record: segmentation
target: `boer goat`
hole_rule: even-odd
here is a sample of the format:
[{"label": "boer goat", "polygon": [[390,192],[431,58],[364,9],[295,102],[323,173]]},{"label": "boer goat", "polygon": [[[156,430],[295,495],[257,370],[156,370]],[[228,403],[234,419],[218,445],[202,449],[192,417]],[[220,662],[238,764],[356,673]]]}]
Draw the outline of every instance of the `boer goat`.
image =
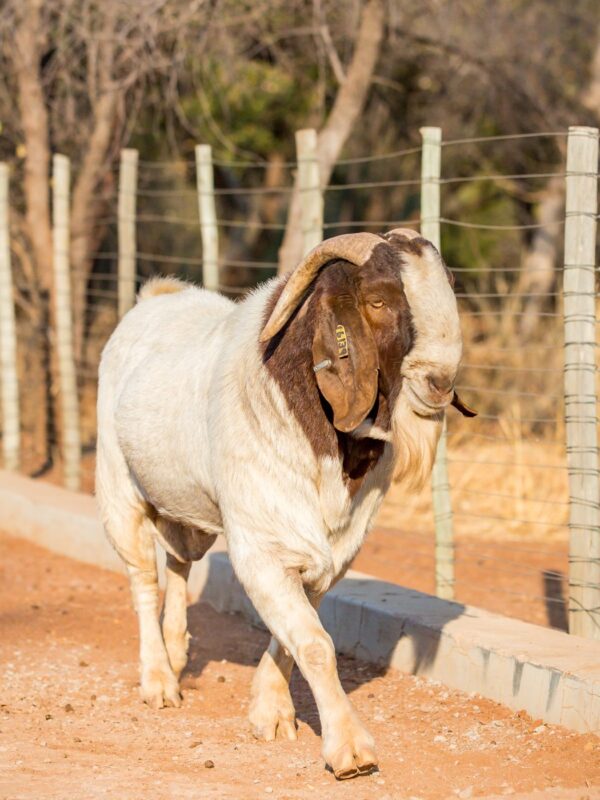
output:
[{"label": "boer goat", "polygon": [[[468,415],[453,389],[463,346],[451,276],[433,245],[410,230],[397,229],[382,236],[365,233],[337,236],[316,247],[288,277],[271,280],[239,303],[172,279],[153,279],[142,288],[137,305],[123,318],[104,349],[100,366],[98,408],[97,495],[107,535],[127,565],[140,628],[141,695],[151,706],[180,705],[178,678],[187,660],[186,581],[192,561],[203,558],[219,532],[225,535],[233,568],[273,637],[253,680],[250,720],[257,737],[296,739],[295,712],[287,684],[295,661],[314,693],[321,720],[324,759],[339,779],[369,771],[378,763],[374,743],[343,690],[337,674],[334,646],[316,614],[321,598],[354,559],[393,476],[417,486],[429,475],[446,407],[451,403]],[[167,576],[162,632],[160,626],[155,540],[167,551]]]}]

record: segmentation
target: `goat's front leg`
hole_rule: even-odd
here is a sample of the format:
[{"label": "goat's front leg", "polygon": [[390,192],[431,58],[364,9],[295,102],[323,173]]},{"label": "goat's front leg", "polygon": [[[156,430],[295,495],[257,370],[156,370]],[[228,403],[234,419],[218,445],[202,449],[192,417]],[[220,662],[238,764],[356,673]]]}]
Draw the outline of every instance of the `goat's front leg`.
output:
[{"label": "goat's front leg", "polygon": [[371,770],[378,762],[372,737],[360,721],[355,710],[344,692],[338,677],[334,647],[330,637],[323,628],[316,612],[307,597],[298,571],[290,570],[270,553],[250,552],[236,547],[231,536],[230,552],[235,570],[256,609],[279,643],[288,651],[309,684],[316,701],[321,721],[323,745],[321,754],[338,779],[348,778]]}]

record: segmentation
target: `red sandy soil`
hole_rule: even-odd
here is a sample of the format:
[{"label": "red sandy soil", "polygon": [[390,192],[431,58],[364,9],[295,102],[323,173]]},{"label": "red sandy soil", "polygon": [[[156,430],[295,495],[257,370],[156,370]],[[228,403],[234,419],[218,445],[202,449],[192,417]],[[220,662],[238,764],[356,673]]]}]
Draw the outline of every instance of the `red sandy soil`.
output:
[{"label": "red sandy soil", "polygon": [[191,660],[183,681],[183,708],[152,711],[140,702],[137,692],[137,629],[125,577],[72,561],[2,534],[0,546],[0,800],[79,800],[110,797],[126,800],[237,798],[381,800],[495,797],[584,800],[600,799],[600,739],[545,724],[476,696],[469,696],[418,678],[380,669],[340,656],[339,663],[342,682],[379,744],[380,772],[339,784],[322,765],[316,708],[304,680],[296,673],[291,684],[299,721],[298,742],[259,743],[251,736],[246,720],[251,677],[268,637],[237,617],[220,615],[204,604],[190,610]]}]

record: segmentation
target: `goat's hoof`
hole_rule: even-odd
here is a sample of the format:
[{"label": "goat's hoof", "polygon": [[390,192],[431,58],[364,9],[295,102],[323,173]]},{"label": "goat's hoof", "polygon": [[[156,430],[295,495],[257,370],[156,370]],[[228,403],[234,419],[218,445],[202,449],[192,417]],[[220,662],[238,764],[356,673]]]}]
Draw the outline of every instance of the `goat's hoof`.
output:
[{"label": "goat's hoof", "polygon": [[251,704],[249,718],[253,734],[256,738],[268,742],[273,741],[277,738],[292,741],[297,739],[295,720],[295,710],[288,695],[288,702],[267,702],[262,698]]},{"label": "goat's hoof", "polygon": [[356,723],[342,729],[339,737],[334,737],[337,741],[324,746],[324,757],[338,780],[343,780],[371,773],[377,766],[378,760],[373,739],[365,728],[357,728]]},{"label": "goat's hoof", "polygon": [[141,694],[143,701],[156,710],[166,706],[179,708],[182,702],[179,688],[179,684],[175,676],[170,669],[156,669],[150,671],[142,677],[141,686]]}]

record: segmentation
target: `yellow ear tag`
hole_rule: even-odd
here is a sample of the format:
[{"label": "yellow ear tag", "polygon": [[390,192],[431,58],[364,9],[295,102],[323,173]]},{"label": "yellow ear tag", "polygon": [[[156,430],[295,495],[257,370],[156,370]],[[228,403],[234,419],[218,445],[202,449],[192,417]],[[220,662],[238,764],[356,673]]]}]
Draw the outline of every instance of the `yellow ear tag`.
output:
[{"label": "yellow ear tag", "polygon": [[336,326],[336,337],[338,348],[338,354],[339,358],[346,358],[349,356],[348,343],[345,328],[342,324]]}]

